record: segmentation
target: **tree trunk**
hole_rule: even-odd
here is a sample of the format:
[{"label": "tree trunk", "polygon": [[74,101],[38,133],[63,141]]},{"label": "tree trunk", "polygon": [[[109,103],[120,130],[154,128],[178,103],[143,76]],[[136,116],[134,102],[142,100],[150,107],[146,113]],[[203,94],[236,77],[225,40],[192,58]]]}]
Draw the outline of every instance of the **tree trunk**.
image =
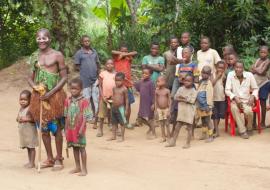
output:
[{"label": "tree trunk", "polygon": [[141,2],[141,0],[135,0],[133,4],[132,0],[126,0],[128,6],[131,14],[132,24],[133,27],[136,26],[137,22],[137,11],[139,6]]}]

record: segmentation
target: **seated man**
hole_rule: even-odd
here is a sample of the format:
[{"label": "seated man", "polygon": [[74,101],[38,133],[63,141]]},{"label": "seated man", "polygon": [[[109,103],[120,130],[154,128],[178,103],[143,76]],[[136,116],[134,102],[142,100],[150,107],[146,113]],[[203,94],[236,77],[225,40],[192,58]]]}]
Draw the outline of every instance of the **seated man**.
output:
[{"label": "seated man", "polygon": [[237,62],[234,71],[230,72],[228,75],[225,90],[226,95],[230,97],[231,101],[231,111],[239,130],[239,132],[242,138],[247,139],[249,138],[245,124],[241,117],[241,112],[242,110],[245,115],[245,116],[248,120],[248,127],[247,125],[248,131],[253,129],[252,128],[252,121],[253,115],[252,108],[254,105],[255,100],[258,96],[258,87],[255,79],[252,73],[244,71],[244,67],[242,63]]}]

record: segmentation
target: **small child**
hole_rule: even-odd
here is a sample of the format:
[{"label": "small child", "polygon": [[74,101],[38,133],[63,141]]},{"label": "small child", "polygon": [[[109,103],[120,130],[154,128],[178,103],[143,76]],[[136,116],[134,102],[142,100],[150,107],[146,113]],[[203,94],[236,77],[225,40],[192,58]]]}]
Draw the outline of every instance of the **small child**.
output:
[{"label": "small child", "polygon": [[229,53],[227,56],[227,65],[228,63],[225,73],[226,77],[227,76],[229,72],[233,71],[234,69],[235,64],[239,61],[238,55],[237,54],[233,52],[234,53]]},{"label": "small child", "polygon": [[212,84],[210,80],[211,72],[211,67],[209,66],[204,66],[202,69],[201,74],[201,78],[202,78],[199,84],[197,98],[197,115],[201,118],[202,124],[202,136],[199,140],[205,140],[206,138],[206,142],[212,142],[213,140],[213,126],[210,118],[212,114],[213,100],[213,88]]},{"label": "small child", "polygon": [[194,87],[194,79],[193,75],[189,74],[187,74],[183,82],[184,82],[184,86],[180,87],[175,95],[174,99],[179,102],[178,105],[178,111],[182,114],[178,114],[177,120],[177,124],[175,128],[175,131],[172,138],[169,143],[166,147],[172,147],[176,145],[176,141],[179,133],[182,126],[186,126],[188,133],[186,141],[186,144],[182,147],[186,149],[190,147],[190,143],[192,135],[192,130],[196,111],[195,100],[196,102],[197,93]]},{"label": "small child", "polygon": [[105,70],[100,73],[99,78],[99,84],[100,96],[99,109],[98,118],[99,116],[100,124],[98,130],[97,137],[102,137],[103,135],[103,128],[104,120],[107,116],[108,117],[109,127],[111,124],[111,118],[110,120],[111,113],[110,115],[111,100],[113,93],[113,89],[115,86],[115,80],[114,63],[112,59],[108,59],[105,64]]},{"label": "small child", "polygon": [[140,101],[139,108],[138,119],[140,122],[149,126],[149,130],[147,132],[147,136],[150,140],[152,137],[156,138],[156,135],[154,122],[153,118],[154,116],[155,102],[154,97],[155,99],[155,89],[153,81],[150,78],[151,74],[151,70],[148,68],[144,68],[142,71],[142,80],[134,84],[136,89],[140,94]]},{"label": "small child", "polygon": [[21,107],[18,114],[17,119],[19,131],[20,145],[21,148],[27,148],[29,162],[28,163],[24,165],[24,167],[29,168],[34,168],[35,166],[35,156],[36,152],[35,149],[38,145],[37,131],[33,121],[33,119],[29,111],[29,107],[31,96],[31,92],[27,90],[23,90],[20,94],[19,101]]},{"label": "small child", "polygon": [[125,77],[124,73],[120,72],[118,72],[115,77],[115,82],[116,86],[113,89],[112,103],[111,112],[111,121],[113,126],[112,129],[112,137],[109,139],[107,140],[116,140],[116,133],[118,126],[119,123],[121,127],[121,139],[119,142],[125,141],[124,140],[125,127],[127,124],[127,118],[126,120],[127,114],[128,114],[126,110],[127,110],[129,106],[128,97],[128,91],[126,87],[124,85]]},{"label": "small child", "polygon": [[214,93],[213,97],[214,105],[212,118],[214,123],[215,137],[218,137],[219,135],[219,129],[218,127],[220,120],[225,118],[226,108],[225,93],[224,84],[226,79],[225,76],[225,62],[223,61],[219,61],[217,64],[216,68],[216,72],[213,74],[212,81]]},{"label": "small child", "polygon": [[[155,93],[155,108],[158,116],[158,120],[161,127],[162,138],[161,142],[165,142],[166,140],[166,135],[169,140],[170,136],[169,120],[170,116],[170,107],[171,103],[170,90],[166,88],[166,78],[163,76],[159,76],[157,80],[157,87]],[[165,132],[165,127],[166,125],[167,134],[167,136]]]},{"label": "small child", "polygon": [[[261,127],[264,128],[266,127],[265,121],[266,115],[266,101],[270,92],[270,82],[268,76],[269,78],[267,71],[269,70],[270,66],[270,61],[268,57],[269,55],[269,50],[268,46],[261,46],[259,50],[259,60],[258,58],[254,64],[253,64],[251,68],[251,72],[253,73],[257,84],[259,88],[259,95],[261,110],[262,115],[261,120]],[[253,127],[257,126],[256,125],[256,116],[254,116],[253,119]]]},{"label": "small child", "polygon": [[[91,119],[92,119],[93,115],[89,108],[89,101],[82,96],[82,82],[79,78],[75,78],[70,81],[69,85],[71,96],[65,100],[64,106],[65,126],[66,137],[68,146],[73,148],[74,157],[76,166],[77,167],[69,172],[72,174],[79,173],[79,176],[83,176],[87,175],[87,156],[85,148],[86,144],[86,138],[85,134],[86,130],[86,122]],[[82,161],[82,165],[81,167],[80,160],[80,156]]]}]

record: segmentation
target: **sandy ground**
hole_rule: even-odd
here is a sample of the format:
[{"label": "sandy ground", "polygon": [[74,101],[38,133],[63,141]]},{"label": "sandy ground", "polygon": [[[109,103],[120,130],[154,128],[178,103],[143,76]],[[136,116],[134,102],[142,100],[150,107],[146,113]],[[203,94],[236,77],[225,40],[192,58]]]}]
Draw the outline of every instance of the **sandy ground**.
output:
[{"label": "sandy ground", "polygon": [[[261,135],[255,134],[248,140],[243,140],[238,137],[231,137],[225,133],[222,124],[221,131],[221,137],[217,139],[210,145],[195,139],[192,143],[192,147],[187,150],[181,148],[184,143],[186,132],[182,129],[176,148],[164,148],[164,144],[159,143],[159,139],[153,140],[146,140],[145,133],[147,129],[143,127],[132,130],[126,130],[126,141],[122,143],[112,142],[105,141],[111,133],[106,129],[104,138],[99,138],[95,137],[97,131],[91,128],[87,129],[87,137],[88,143],[87,147],[89,175],[85,177],[67,174],[74,166],[72,151],[70,150],[71,157],[64,161],[65,169],[59,172],[53,172],[49,169],[44,169],[39,175],[35,169],[26,169],[22,167],[26,160],[26,151],[18,148],[19,144],[17,124],[15,120],[18,109],[18,93],[23,89],[28,87],[24,79],[26,66],[22,64],[18,64],[0,72],[1,79],[0,82],[0,103],[1,107],[0,114],[0,126],[1,130],[0,137],[1,141],[0,146],[0,175],[1,189],[18,190],[41,190],[45,189],[56,190],[63,189],[67,190],[78,189],[82,190],[87,189],[123,189],[136,190],[140,189],[145,190],[159,189],[214,190],[255,190],[270,190],[270,153],[269,149],[270,145],[270,129],[264,130]],[[132,112],[132,119],[134,122],[138,107],[135,103]],[[195,131],[196,138],[198,138],[200,130]],[[46,158],[43,146],[42,157]]]}]

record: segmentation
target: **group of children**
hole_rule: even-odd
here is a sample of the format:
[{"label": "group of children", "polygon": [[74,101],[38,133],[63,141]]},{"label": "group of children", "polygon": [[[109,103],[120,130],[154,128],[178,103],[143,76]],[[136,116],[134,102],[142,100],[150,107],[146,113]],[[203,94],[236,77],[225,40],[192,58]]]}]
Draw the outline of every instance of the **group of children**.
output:
[{"label": "group of children", "polygon": [[[167,142],[166,147],[172,147],[176,145],[177,138],[182,127],[187,128],[187,135],[186,142],[183,148],[189,148],[191,140],[194,134],[194,129],[200,119],[202,132],[201,140],[206,140],[206,142],[212,142],[214,138],[219,136],[219,132],[218,127],[220,119],[224,119],[226,112],[226,103],[224,86],[228,73],[233,70],[234,66],[239,60],[232,46],[226,46],[223,50],[223,60],[221,60],[217,52],[210,48],[210,43],[209,38],[205,37],[201,38],[201,50],[197,52],[198,64],[192,60],[194,52],[193,48],[189,43],[189,33],[183,33],[181,38],[182,46],[179,46],[177,38],[170,38],[170,45],[171,51],[164,55],[165,59],[159,55],[159,45],[154,43],[151,46],[151,51],[150,55],[144,57],[142,65],[142,79],[134,84],[135,89],[139,92],[140,98],[139,109],[135,126],[136,125],[146,124],[149,128],[147,134],[147,138],[152,139],[156,138],[156,128],[159,124],[161,131],[161,142]],[[103,137],[103,126],[106,118],[108,118],[108,123],[111,128],[112,136],[107,140],[116,140],[118,135],[121,141],[125,141],[125,128],[129,128],[129,117],[132,103],[134,102],[134,98],[132,94],[132,84],[131,79],[126,77],[126,73],[114,71],[116,59],[108,59],[105,64],[104,70],[99,73],[98,85],[99,87],[99,108],[97,116],[99,119],[99,123],[97,137]],[[94,117],[90,108],[89,100],[85,99],[82,94],[83,85],[80,79],[76,78],[69,82],[70,97],[66,99],[64,115],[65,117],[65,132],[68,146],[73,148],[76,167],[70,173],[80,173],[82,175],[87,175],[86,158],[86,153],[85,149],[86,143],[85,133],[86,129],[86,123]],[[17,119],[19,126],[21,148],[27,148],[29,161],[25,166],[30,168],[34,167],[35,151],[37,144],[37,134],[35,126],[28,111],[31,93],[25,89],[20,95],[20,103],[21,107]],[[268,51],[268,47],[262,46],[260,49],[260,57],[251,69],[254,75],[262,76],[266,76],[269,66]],[[113,55],[118,55],[118,59],[132,59],[134,53],[128,54],[126,46],[122,46],[119,51],[113,51]],[[266,101],[269,91],[263,90],[264,100],[261,101],[262,107],[262,121],[265,126]],[[166,73],[170,66],[170,77]],[[80,156],[82,161],[82,167],[80,163]]]}]

